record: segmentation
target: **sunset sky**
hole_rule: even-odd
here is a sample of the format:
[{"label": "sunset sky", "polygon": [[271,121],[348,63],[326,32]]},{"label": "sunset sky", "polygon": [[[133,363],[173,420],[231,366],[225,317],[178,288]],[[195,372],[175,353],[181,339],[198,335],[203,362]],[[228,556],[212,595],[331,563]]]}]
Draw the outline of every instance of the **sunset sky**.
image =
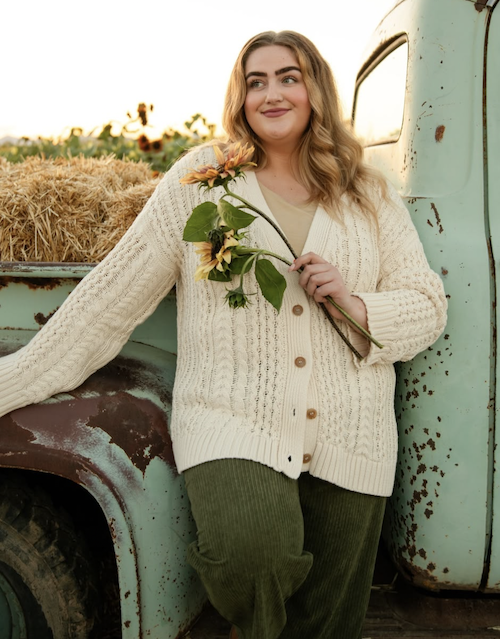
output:
[{"label": "sunset sky", "polygon": [[170,126],[178,128],[194,113],[200,112],[211,122],[218,124],[228,77],[237,54],[248,38],[262,31],[289,29],[301,32],[312,40],[332,66],[344,104],[350,106],[356,72],[369,36],[395,0],[345,0],[271,1],[218,3],[194,0],[188,2],[149,0],[134,2],[127,0],[26,0],[21,3],[2,1],[0,9],[0,53],[2,61],[2,87],[0,95],[0,136],[59,136],[74,126],[82,127],[86,132],[109,121],[126,122],[126,111],[135,112],[139,102],[153,103],[155,108],[151,121],[161,131]]}]

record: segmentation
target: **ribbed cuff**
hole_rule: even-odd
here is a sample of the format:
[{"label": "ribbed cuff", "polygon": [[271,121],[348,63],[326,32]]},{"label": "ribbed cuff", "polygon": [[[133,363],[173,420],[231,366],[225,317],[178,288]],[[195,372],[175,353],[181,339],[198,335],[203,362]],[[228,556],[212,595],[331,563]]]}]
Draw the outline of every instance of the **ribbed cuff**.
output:
[{"label": "ribbed cuff", "polygon": [[[368,330],[372,336],[384,346],[393,341],[395,320],[397,313],[397,308],[392,299],[387,295],[383,293],[360,293],[356,292],[352,294],[360,298],[365,304],[367,312]],[[359,360],[355,357],[356,364],[361,367],[379,362],[381,360],[388,362],[392,360],[387,358],[387,349],[380,348],[350,328],[349,331],[349,338],[353,344],[360,352],[363,356],[363,360]],[[367,350],[367,343],[369,346]]]}]

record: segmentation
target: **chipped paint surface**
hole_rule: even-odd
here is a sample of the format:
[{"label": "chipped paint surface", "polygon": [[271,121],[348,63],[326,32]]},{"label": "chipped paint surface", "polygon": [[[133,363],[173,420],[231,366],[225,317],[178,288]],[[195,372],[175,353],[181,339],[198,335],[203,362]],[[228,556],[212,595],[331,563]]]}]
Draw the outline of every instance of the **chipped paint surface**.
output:
[{"label": "chipped paint surface", "polygon": [[[496,571],[497,584],[486,584],[487,562],[500,553],[490,555],[491,524],[495,522],[493,495],[495,428],[496,305],[495,242],[499,229],[491,242],[485,197],[484,161],[490,161],[483,144],[483,70],[487,11],[480,14],[474,4],[452,0],[406,0],[398,4],[381,23],[368,50],[377,51],[397,35],[407,32],[409,48],[404,121],[398,142],[366,148],[366,159],[382,170],[400,191],[419,233],[431,266],[442,276],[449,304],[449,321],[444,335],[429,349],[410,362],[397,364],[396,408],[400,440],[395,489],[389,507],[383,535],[395,561],[408,580],[427,589],[500,590],[500,571]],[[498,113],[498,87],[494,90],[494,113]],[[498,136],[493,147],[499,149]]]}]

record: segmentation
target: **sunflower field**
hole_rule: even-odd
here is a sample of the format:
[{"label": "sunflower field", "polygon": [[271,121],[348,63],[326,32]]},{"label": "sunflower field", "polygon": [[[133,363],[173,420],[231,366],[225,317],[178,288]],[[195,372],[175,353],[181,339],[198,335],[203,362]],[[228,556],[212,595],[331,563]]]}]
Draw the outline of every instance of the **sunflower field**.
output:
[{"label": "sunflower field", "polygon": [[59,138],[22,138],[14,143],[5,143],[0,145],[0,156],[11,163],[19,163],[30,157],[53,158],[100,158],[114,156],[116,159],[147,163],[155,175],[164,173],[180,155],[193,146],[212,139],[215,133],[215,125],[208,123],[204,117],[198,113],[185,122],[183,132],[168,128],[160,135],[153,138],[148,133],[150,116],[154,109],[153,105],[139,103],[136,116],[127,113],[127,121],[123,123],[110,122],[97,127],[87,134],[79,127],[72,128],[68,134]]}]

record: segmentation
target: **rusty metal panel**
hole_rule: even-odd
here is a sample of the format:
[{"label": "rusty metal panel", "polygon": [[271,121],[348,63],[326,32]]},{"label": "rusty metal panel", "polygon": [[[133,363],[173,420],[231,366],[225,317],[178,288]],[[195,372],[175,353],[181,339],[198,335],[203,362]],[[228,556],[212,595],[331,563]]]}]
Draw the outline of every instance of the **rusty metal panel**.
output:
[{"label": "rusty metal panel", "polygon": [[[47,322],[83,277],[92,269],[92,265],[10,263],[0,262],[0,325],[1,329],[24,330],[37,330]],[[176,296],[172,293],[164,298],[152,316],[147,319],[145,323],[137,327],[129,340],[148,344],[172,353],[177,352],[176,313]]]},{"label": "rusty metal panel", "polygon": [[[112,535],[119,574],[123,639],[172,639],[198,615],[206,597],[194,573],[186,563],[186,545],[196,536],[182,477],[176,472],[167,422],[175,371],[175,356],[149,346],[128,343],[117,358],[93,375],[76,390],[58,395],[40,404],[23,408],[0,418],[0,465],[48,472],[65,477],[85,487],[95,498],[104,512]],[[0,345],[0,354],[4,355],[18,344],[9,346],[4,334]]]},{"label": "rusty metal panel", "polygon": [[449,301],[449,322],[444,334],[434,346],[408,363],[397,365],[396,410],[401,433],[396,487],[388,509],[384,536],[400,569],[414,583],[427,589],[480,589],[488,549],[491,514],[491,450],[492,398],[495,392],[490,360],[495,318],[491,289],[493,282],[484,211],[482,96],[483,63],[486,11],[477,12],[473,3],[450,0],[407,0],[399,3],[380,25],[369,50],[374,51],[396,36],[406,33],[410,50],[403,129],[398,142],[367,148],[366,158],[385,172],[403,196],[423,242],[432,267],[442,275]]},{"label": "rusty metal panel", "polygon": [[[198,615],[207,595],[186,560],[186,545],[196,536],[182,477],[176,473],[168,427],[175,370],[176,328],[175,295],[165,298],[152,316],[136,329],[118,357],[93,375],[74,391],[58,395],[40,404],[23,408],[0,419],[0,466],[46,472],[62,476],[84,486],[99,503],[107,520],[113,541],[119,578],[124,639],[173,639]],[[92,266],[86,265],[4,264],[0,264],[0,357],[21,347],[45,324]]]}]

